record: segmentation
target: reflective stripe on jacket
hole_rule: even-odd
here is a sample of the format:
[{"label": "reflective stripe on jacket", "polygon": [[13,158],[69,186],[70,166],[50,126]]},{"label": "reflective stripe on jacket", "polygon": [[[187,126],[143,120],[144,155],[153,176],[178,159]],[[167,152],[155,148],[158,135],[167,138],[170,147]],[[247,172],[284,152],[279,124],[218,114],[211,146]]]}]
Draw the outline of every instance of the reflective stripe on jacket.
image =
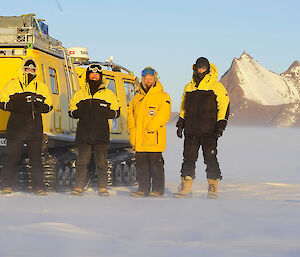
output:
[{"label": "reflective stripe on jacket", "polygon": [[164,92],[161,84],[158,80],[155,85],[151,87],[147,93],[147,95],[141,86],[140,92],[137,93],[129,104],[128,115],[127,128],[130,134],[130,142],[137,152],[161,152],[165,150],[166,146],[166,129],[165,125],[169,119],[171,111],[171,103],[170,96],[165,92]]}]

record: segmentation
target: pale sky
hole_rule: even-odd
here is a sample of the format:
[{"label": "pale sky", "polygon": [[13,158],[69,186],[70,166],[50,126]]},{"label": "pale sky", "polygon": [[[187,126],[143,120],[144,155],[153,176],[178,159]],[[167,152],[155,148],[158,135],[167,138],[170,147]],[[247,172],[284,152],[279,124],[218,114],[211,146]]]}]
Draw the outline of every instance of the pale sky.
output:
[{"label": "pale sky", "polygon": [[102,61],[113,55],[115,62],[130,69],[139,77],[142,69],[147,66],[151,66],[157,70],[165,90],[171,95],[172,103],[172,111],[179,111],[179,105],[184,86],[190,81],[192,74],[192,65],[198,57],[203,56],[218,67],[219,79],[230,67],[233,58],[238,57],[245,51],[266,68],[277,73],[285,71],[293,61],[300,60],[300,21],[299,16],[300,0],[249,0],[207,1],[194,0],[180,1],[160,0],[145,1],[129,0],[125,1],[119,0],[110,1],[94,0],[85,1],[71,0],[50,0],[46,1],[28,0],[1,1],[0,16],[17,16],[22,14],[35,13],[37,18],[45,20],[49,27],[49,35],[61,41],[65,47],[80,46],[87,48],[91,60]]}]

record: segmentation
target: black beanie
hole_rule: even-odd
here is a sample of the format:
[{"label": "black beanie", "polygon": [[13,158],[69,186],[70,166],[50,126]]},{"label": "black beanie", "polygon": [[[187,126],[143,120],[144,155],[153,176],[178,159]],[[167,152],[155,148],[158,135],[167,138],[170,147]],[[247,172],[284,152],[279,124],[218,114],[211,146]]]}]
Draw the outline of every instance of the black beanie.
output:
[{"label": "black beanie", "polygon": [[102,70],[102,66],[99,64],[91,64],[86,70],[86,80],[87,82],[91,81],[89,79],[89,74],[94,73],[92,72],[100,74],[100,81],[102,81],[103,75]]},{"label": "black beanie", "polygon": [[197,59],[195,65],[195,69],[202,68],[208,69],[210,67],[208,59],[204,57],[201,57]]},{"label": "black beanie", "polygon": [[36,68],[36,63],[32,60],[27,60],[25,64],[24,63],[24,67],[29,67],[29,65],[33,65],[34,68]]}]

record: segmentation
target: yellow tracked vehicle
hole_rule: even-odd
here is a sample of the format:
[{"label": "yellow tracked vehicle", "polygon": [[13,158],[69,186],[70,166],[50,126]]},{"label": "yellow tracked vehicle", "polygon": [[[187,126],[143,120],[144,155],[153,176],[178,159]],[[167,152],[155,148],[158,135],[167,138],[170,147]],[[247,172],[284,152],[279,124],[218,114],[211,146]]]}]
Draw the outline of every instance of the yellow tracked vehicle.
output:
[{"label": "yellow tracked vehicle", "polygon": [[[17,73],[24,59],[30,57],[36,60],[40,71],[38,77],[48,86],[52,96],[54,109],[49,113],[43,114],[44,140],[44,152],[42,158],[45,171],[46,182],[50,190],[67,191],[71,189],[74,182],[75,166],[77,154],[74,143],[77,121],[69,117],[68,112],[69,101],[74,93],[80,88],[80,84],[85,80],[85,73],[87,65],[94,63],[99,63],[104,67],[103,74],[109,88],[115,93],[121,105],[121,116],[117,119],[110,121],[111,137],[108,157],[109,167],[108,172],[110,185],[127,185],[136,183],[136,173],[134,157],[130,144],[126,126],[127,108],[135,92],[135,76],[127,69],[114,63],[111,57],[108,61],[102,62],[90,61],[86,49],[76,47],[67,49],[63,47],[61,42],[49,36],[48,27],[42,20],[38,20],[34,14],[8,17],[0,16],[0,92],[9,80],[17,77]],[[20,164],[17,179],[17,187],[22,190],[30,188],[30,166],[28,162],[26,147]],[[5,135],[7,122],[10,113],[0,110],[0,174],[5,160],[6,150],[6,142]],[[87,186],[94,182],[95,166],[92,161],[89,166],[89,176],[87,180]]]}]

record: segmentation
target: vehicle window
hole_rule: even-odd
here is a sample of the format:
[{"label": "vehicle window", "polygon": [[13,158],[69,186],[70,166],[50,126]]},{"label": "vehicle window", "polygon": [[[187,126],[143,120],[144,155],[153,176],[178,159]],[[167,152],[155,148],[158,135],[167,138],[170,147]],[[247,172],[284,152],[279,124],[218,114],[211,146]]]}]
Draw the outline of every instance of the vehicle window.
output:
[{"label": "vehicle window", "polygon": [[49,68],[50,79],[52,92],[54,94],[59,94],[58,84],[57,79],[57,74],[55,69],[51,68]]},{"label": "vehicle window", "polygon": [[124,84],[126,96],[127,105],[129,105],[129,102],[133,99],[135,91],[134,90],[134,84],[132,82],[124,81]]},{"label": "vehicle window", "polygon": [[74,75],[72,71],[70,69],[69,71],[70,79],[71,81],[68,80],[68,77],[66,69],[65,68],[65,72],[66,76],[65,75],[66,83],[68,92],[68,96],[70,100],[71,99],[73,95],[76,90],[74,90],[75,86],[74,88],[75,81],[74,83]]},{"label": "vehicle window", "polygon": [[44,67],[42,63],[41,66],[42,72],[43,82],[46,83],[45,80],[45,78]]},{"label": "vehicle window", "polygon": [[115,94],[116,95],[117,95],[116,88],[116,84],[114,79],[106,78],[106,79],[108,82],[107,88],[114,92]]}]

